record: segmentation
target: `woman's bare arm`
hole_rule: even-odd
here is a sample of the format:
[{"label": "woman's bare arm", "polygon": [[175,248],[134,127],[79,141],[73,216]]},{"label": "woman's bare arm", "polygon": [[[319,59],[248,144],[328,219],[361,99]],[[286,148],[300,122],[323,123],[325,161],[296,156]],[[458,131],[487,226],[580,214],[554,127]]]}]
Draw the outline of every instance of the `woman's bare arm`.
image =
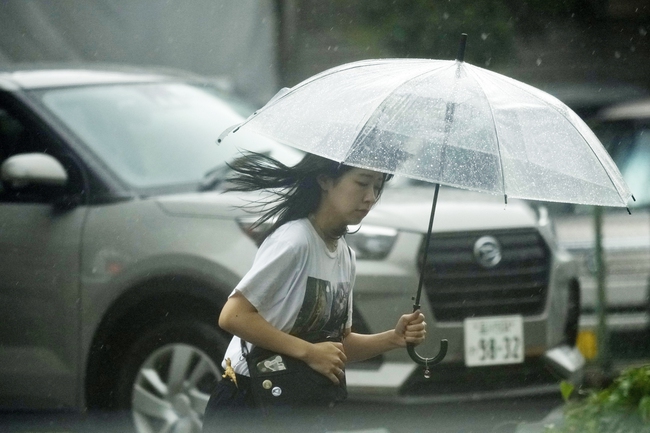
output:
[{"label": "woman's bare arm", "polygon": [[219,327],[257,346],[302,360],[315,370],[329,378],[335,383],[339,382],[338,378],[347,360],[341,343],[326,342],[313,344],[279,330],[272,326],[260,315],[255,307],[240,293],[236,292],[228,300],[224,306],[219,318]]},{"label": "woman's bare arm", "polygon": [[364,334],[352,333],[348,328],[344,341],[344,348],[348,362],[361,361],[381,354],[393,349],[406,347],[407,342],[417,345],[424,341],[426,334],[426,323],[422,314],[418,310],[414,313],[403,315],[399,318],[395,329],[376,334]]}]

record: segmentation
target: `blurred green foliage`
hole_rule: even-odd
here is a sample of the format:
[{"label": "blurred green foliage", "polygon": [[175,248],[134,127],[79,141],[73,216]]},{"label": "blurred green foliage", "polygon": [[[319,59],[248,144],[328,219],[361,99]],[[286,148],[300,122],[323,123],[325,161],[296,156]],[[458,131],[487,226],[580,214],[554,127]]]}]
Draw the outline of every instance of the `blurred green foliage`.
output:
[{"label": "blurred green foliage", "polygon": [[451,59],[456,58],[461,33],[468,33],[468,39],[465,60],[478,66],[487,67],[505,65],[514,57],[514,36],[516,31],[523,36],[539,31],[552,20],[564,17],[568,19],[575,16],[575,11],[592,11],[585,4],[597,3],[597,0],[565,0],[560,2],[544,0],[483,0],[479,2],[472,0],[450,0],[444,1],[422,0],[370,0],[360,1],[338,0],[339,7],[351,12],[361,20],[360,24],[396,56],[409,57]]},{"label": "blurred green foliage", "polygon": [[371,26],[379,35],[379,40],[398,56],[409,57],[455,59],[461,33],[468,33],[468,40],[465,60],[476,65],[485,66],[505,61],[511,55],[514,27],[510,12],[502,2],[490,0],[479,2],[466,0],[437,2],[426,0],[404,0],[393,2],[378,0],[370,0],[357,4],[365,24]]},{"label": "blurred green foliage", "polygon": [[562,426],[548,426],[545,433],[650,433],[650,365],[626,369],[618,376],[611,385],[600,391],[587,391],[571,397],[576,391],[569,385],[564,383],[561,389],[566,401],[564,412],[564,421]]}]

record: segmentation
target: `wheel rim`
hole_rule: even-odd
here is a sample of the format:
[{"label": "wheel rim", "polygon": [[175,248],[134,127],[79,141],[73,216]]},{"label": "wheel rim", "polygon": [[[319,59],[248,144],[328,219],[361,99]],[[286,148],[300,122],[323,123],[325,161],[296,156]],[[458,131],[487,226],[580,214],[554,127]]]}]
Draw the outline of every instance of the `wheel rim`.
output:
[{"label": "wheel rim", "polygon": [[175,343],[160,347],[148,357],[140,368],[133,387],[132,398],[132,412],[137,431],[141,433],[201,433],[203,415],[214,384],[221,378],[221,371],[208,355],[196,347],[187,344]]}]

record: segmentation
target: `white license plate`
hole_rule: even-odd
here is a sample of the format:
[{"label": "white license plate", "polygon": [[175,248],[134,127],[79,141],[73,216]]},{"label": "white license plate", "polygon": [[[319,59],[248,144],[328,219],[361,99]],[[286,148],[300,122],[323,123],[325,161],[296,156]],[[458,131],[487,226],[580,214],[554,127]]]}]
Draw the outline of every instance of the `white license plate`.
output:
[{"label": "white license plate", "polygon": [[522,363],[524,359],[524,341],[522,316],[516,315],[511,316],[472,318],[465,319],[464,324],[465,358],[465,365],[469,367]]}]

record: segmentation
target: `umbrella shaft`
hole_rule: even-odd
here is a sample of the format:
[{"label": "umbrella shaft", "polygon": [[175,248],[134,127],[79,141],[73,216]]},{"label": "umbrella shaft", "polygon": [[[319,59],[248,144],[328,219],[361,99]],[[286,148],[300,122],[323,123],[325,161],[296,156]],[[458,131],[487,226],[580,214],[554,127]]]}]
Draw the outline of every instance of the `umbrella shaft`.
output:
[{"label": "umbrella shaft", "polygon": [[424,253],[422,259],[422,264],[418,286],[416,296],[414,299],[413,311],[420,309],[420,302],[421,294],[425,276],[427,265],[430,242],[432,234],[432,230],[435,213],[440,185],[436,182],[429,223],[427,233],[425,240]]},{"label": "umbrella shaft", "polygon": [[460,40],[459,47],[459,48],[456,60],[460,62],[463,62],[465,53],[467,38],[467,34],[463,33],[462,32]]}]

